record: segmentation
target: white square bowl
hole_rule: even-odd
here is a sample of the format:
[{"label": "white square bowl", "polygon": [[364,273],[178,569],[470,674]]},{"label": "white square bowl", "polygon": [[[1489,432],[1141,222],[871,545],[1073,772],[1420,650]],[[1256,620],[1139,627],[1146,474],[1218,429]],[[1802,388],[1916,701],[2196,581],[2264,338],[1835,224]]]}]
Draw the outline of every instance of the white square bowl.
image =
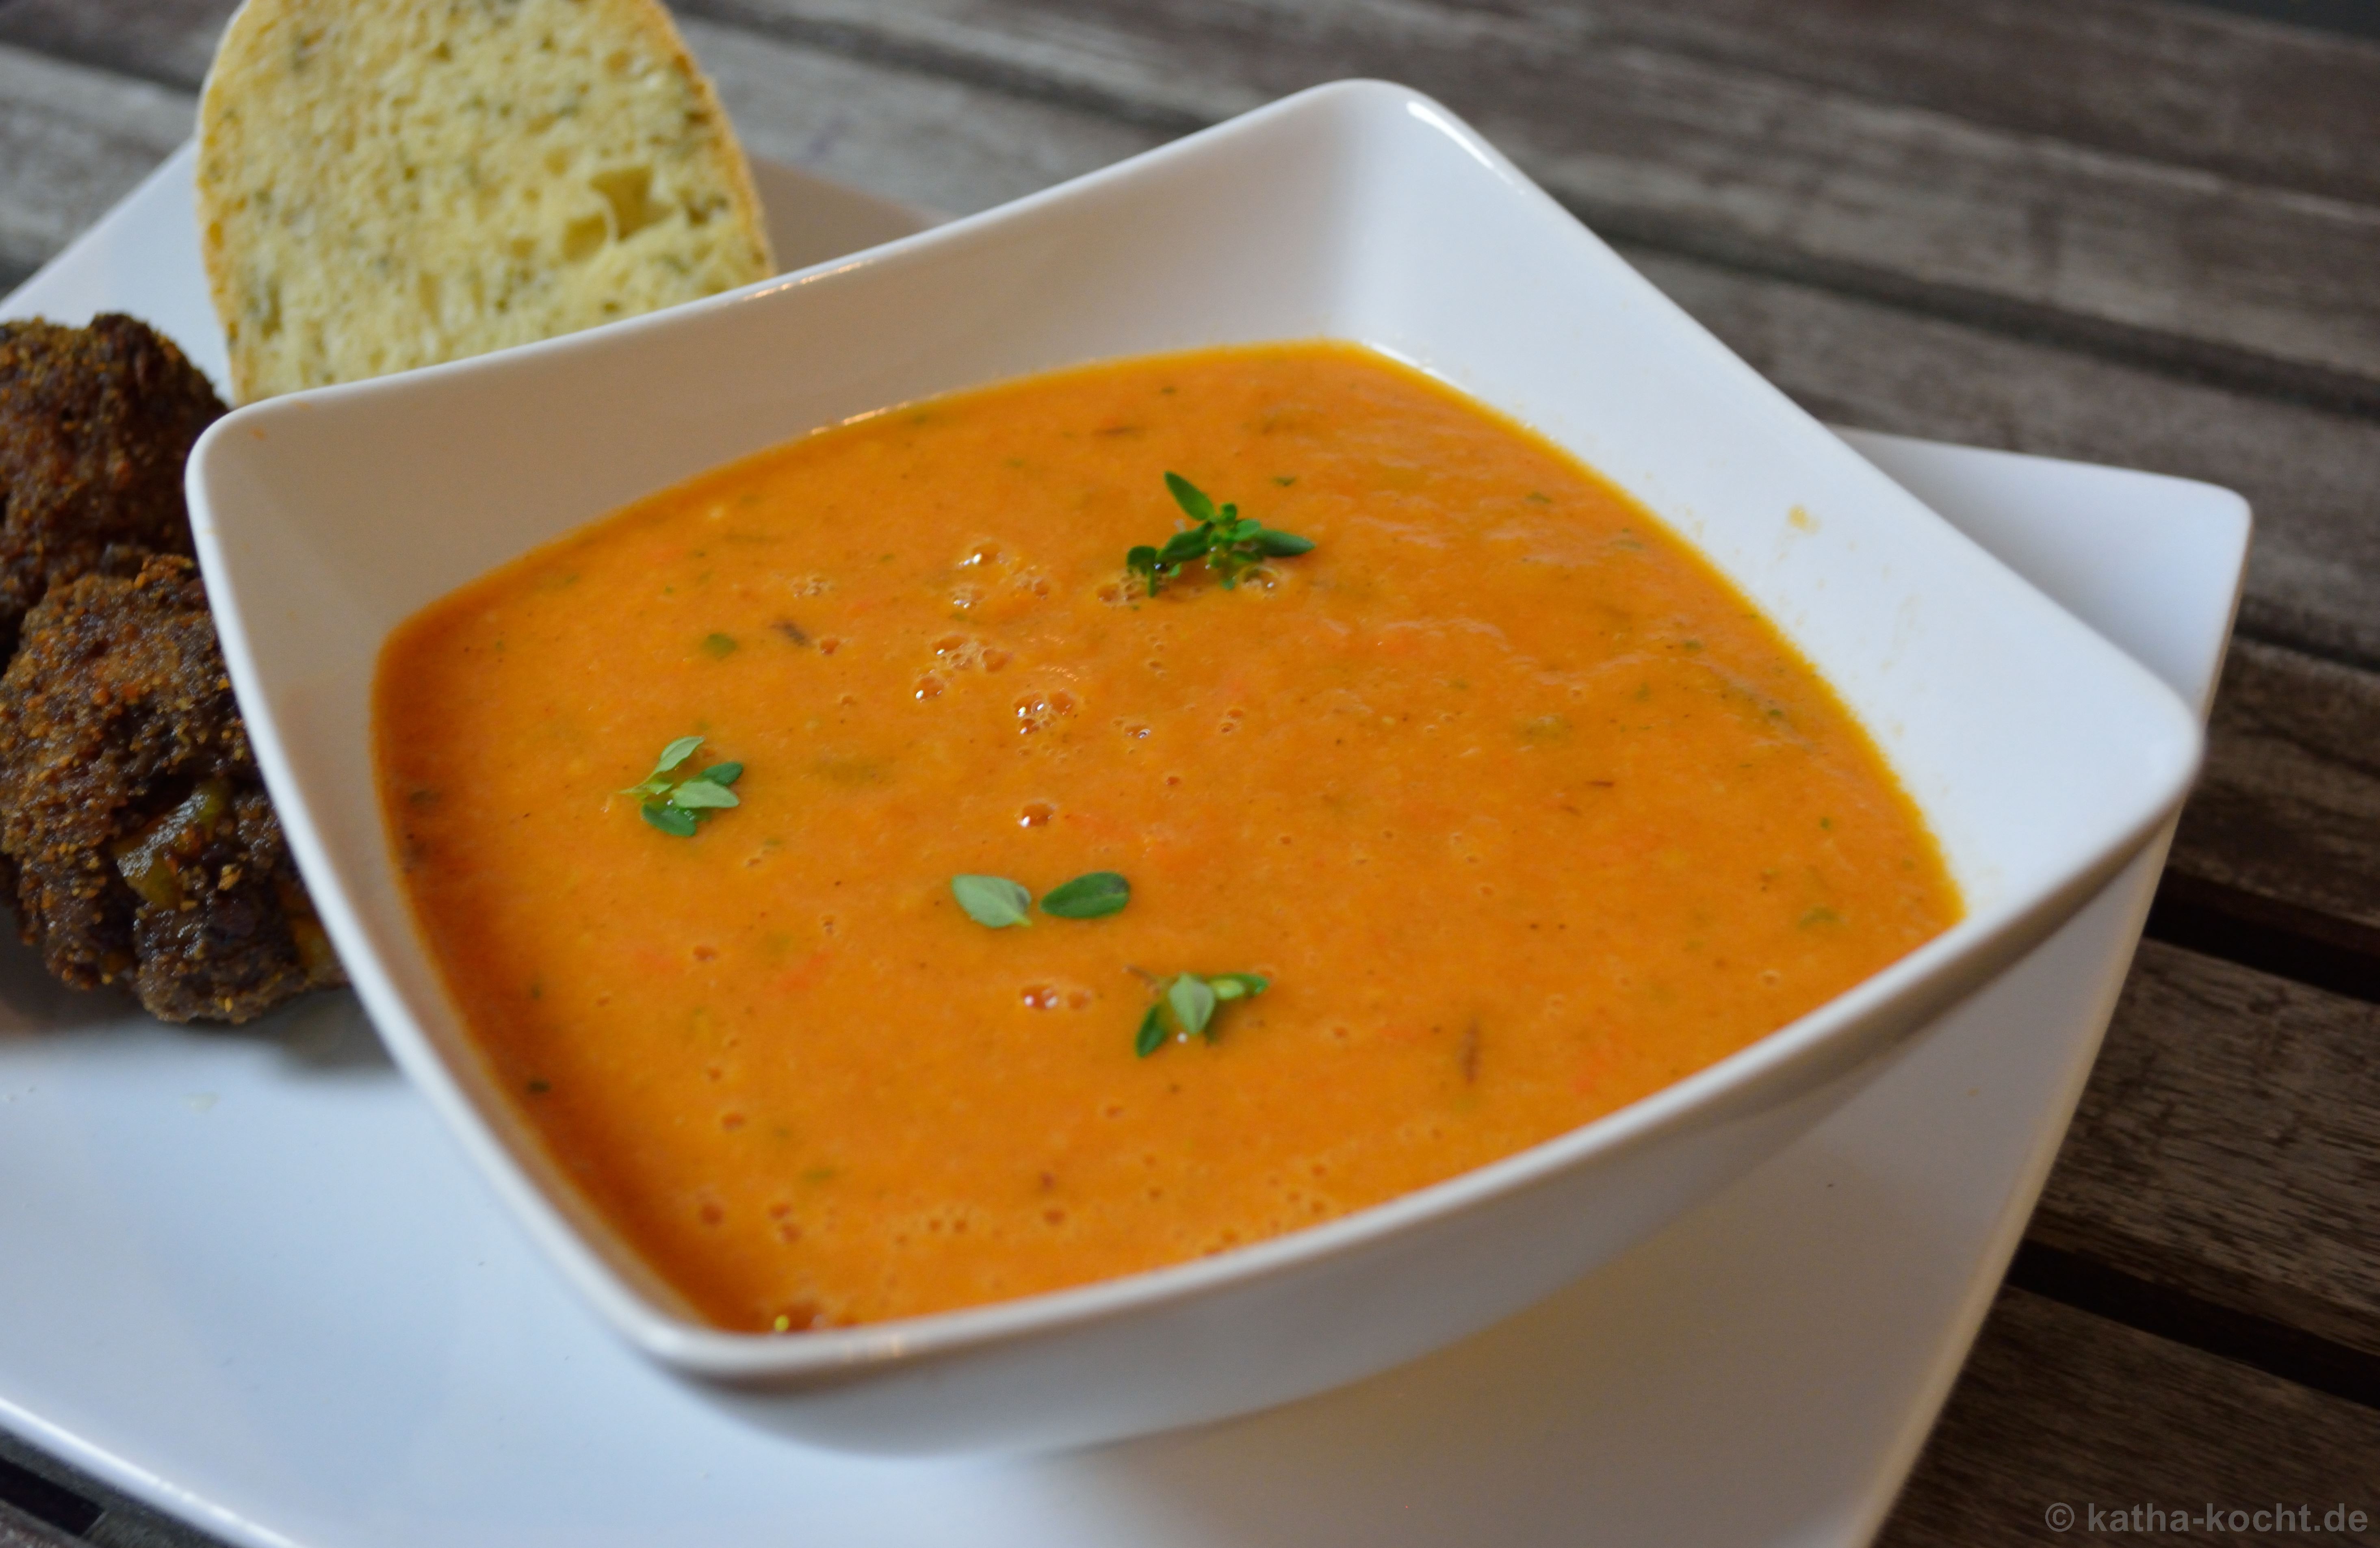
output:
[{"label": "white square bowl", "polygon": [[[1440,106],[1400,87],[1354,82],[1319,89],[1046,193],[851,258],[698,304],[480,359],[255,405],[219,422],[190,459],[190,509],[226,655],[269,786],[330,931],[390,1049],[525,1228],[601,1313],[636,1346],[758,1421],[829,1444],[887,1451],[1034,1448],[1106,1439],[1274,1404],[1377,1371],[1497,1320],[1606,1260],[1783,1144],[1879,1073],[1895,1049],[2063,922],[2151,838],[2183,796],[2200,752],[2196,721],[2168,690],[1948,526],[1759,379]],[[380,645],[416,609],[528,549],[715,464],[882,405],[1088,359],[1239,342],[1320,336],[1357,340],[1402,357],[1542,430],[1643,501],[1700,549],[1785,629],[1866,724],[1934,827],[1970,910],[1946,935],[1783,1030],[1645,1101],[1501,1162],[1340,1220],[1212,1259],[992,1306],[787,1338],[727,1333],[701,1324],[562,1178],[482,1066],[412,925],[375,797],[369,691]]]}]

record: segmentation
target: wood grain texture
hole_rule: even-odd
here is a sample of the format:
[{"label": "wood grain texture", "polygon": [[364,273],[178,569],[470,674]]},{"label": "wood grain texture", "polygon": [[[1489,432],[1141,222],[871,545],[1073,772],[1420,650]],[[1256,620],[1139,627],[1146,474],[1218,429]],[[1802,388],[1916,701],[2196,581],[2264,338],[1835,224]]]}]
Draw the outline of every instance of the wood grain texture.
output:
[{"label": "wood grain texture", "polygon": [[0,1548],[79,1548],[77,1540],[14,1509],[0,1500]]},{"label": "wood grain texture", "polygon": [[0,272],[13,282],[25,276],[120,199],[191,130],[194,104],[187,94],[0,45]]},{"label": "wood grain texture", "polygon": [[[1321,79],[1365,73],[1403,79],[1440,94],[1608,234],[2006,325],[2046,330],[2150,359],[2380,412],[2380,297],[2363,278],[2380,256],[2379,171],[2350,150],[2380,129],[2380,47],[2309,48],[2288,29],[2130,0],[2058,8],[2009,0],[1978,10],[1937,0],[1833,0],[1805,8],[1706,0],[1689,6],[1458,6],[1402,0],[686,0],[686,11],[1178,133]],[[188,85],[196,82],[221,0],[10,0],[0,7],[0,37]]]},{"label": "wood grain texture", "polygon": [[0,39],[48,55],[195,91],[208,69],[220,32],[237,6],[237,0],[0,0]]},{"label": "wood grain texture", "polygon": [[1517,0],[1499,7],[1582,48],[1602,37],[1627,38],[1877,98],[2256,182],[2368,200],[2380,197],[2380,164],[2364,153],[2380,90],[2380,45],[2153,0],[2090,0],[2053,5],[2035,0],[1805,0],[1782,7],[1766,0],[1694,0],[1662,6]]},{"label": "wood grain texture", "polygon": [[686,0],[703,14],[1054,96],[1166,127],[1190,127],[1321,80],[1365,74],[1400,79],[1442,97],[1604,234],[2008,325],[2039,329],[2153,359],[2380,410],[2380,296],[2364,281],[2380,251],[2380,209],[2353,200],[2255,185],[2203,170],[2016,130],[1727,62],[1544,24],[1538,16],[1394,0],[1308,0],[1225,5],[1180,0]]},{"label": "wood grain texture", "polygon": [[[1760,70],[1861,95],[2272,186],[2370,202],[2380,199],[2380,163],[2366,153],[2380,85],[2380,45],[2152,0],[2086,0],[2053,6],[2035,0],[1803,0],[1789,9],[1760,0],[1702,0],[1658,6],[1549,0],[1509,0],[1484,7],[1563,53],[1628,42]],[[0,0],[0,33],[43,53],[194,88],[235,0]]]},{"label": "wood grain texture", "polygon": [[986,88],[786,44],[690,18],[682,25],[687,41],[717,85],[749,153],[798,165],[876,193],[952,213],[967,213],[1029,193],[1150,148],[1165,137],[1148,128],[1010,96]]},{"label": "wood grain texture", "polygon": [[2234,1309],[2302,1328],[2341,1344],[2380,1354],[2380,1009],[2152,941],[2142,945],[2104,1046],[2028,1234]]},{"label": "wood grain texture", "polygon": [[2214,710],[2208,762],[2185,814],[2174,853],[2174,866],[2218,883],[2350,921],[2380,937],[2380,676],[2252,641],[2239,641],[2233,648]]},{"label": "wood grain texture", "polygon": [[1640,248],[1623,249],[1632,261],[1738,353],[1820,417],[1857,426],[2015,451],[2138,467],[2218,483],[2245,494],[2257,514],[2242,627],[2308,648],[2380,665],[2380,423],[2256,396],[1869,301]]},{"label": "wood grain texture", "polygon": [[[2244,1508],[2314,1505],[2315,1514],[2340,1502],[2380,1518],[2380,1414],[2018,1290],[2004,1289],[1879,1542],[1885,1548],[1964,1548],[1968,1545],[2103,1540],[2119,1534],[2085,1530],[2087,1507]],[[2152,1538],[2158,1542],[2373,1542],[2380,1533],[2294,1536],[2272,1530],[2202,1533],[2194,1529]],[[2048,1506],[2060,1502],[2075,1509],[2078,1522],[2063,1534],[2046,1524]]]}]

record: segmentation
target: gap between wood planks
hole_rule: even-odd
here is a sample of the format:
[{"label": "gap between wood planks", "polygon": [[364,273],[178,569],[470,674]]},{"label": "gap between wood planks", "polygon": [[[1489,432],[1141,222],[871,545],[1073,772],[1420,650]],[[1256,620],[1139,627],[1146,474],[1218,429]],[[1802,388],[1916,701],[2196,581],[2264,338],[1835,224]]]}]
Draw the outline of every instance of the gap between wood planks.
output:
[{"label": "gap between wood planks", "polygon": [[2380,8],[2367,0],[2189,0],[2190,4],[2290,25],[2380,40]]},{"label": "gap between wood planks", "polygon": [[2245,1312],[2174,1288],[2141,1278],[2077,1252],[2029,1240],[2022,1244],[2006,1277],[2006,1284],[2141,1331],[2245,1365],[2312,1389],[2380,1411],[2380,1358],[2284,1323]]},{"label": "gap between wood planks", "polygon": [[[6,1457],[0,1457],[0,1506],[9,1507],[38,1523],[73,1537],[83,1537],[99,1519],[103,1511],[97,1504],[34,1471],[22,1467]],[[16,1530],[5,1513],[0,1511],[0,1548],[19,1539],[7,1535]],[[31,1542],[43,1542],[28,1534],[20,1540]]]},{"label": "gap between wood planks", "polygon": [[2169,869],[2161,878],[2144,932],[2149,938],[2344,996],[2380,1004],[2380,930]]}]

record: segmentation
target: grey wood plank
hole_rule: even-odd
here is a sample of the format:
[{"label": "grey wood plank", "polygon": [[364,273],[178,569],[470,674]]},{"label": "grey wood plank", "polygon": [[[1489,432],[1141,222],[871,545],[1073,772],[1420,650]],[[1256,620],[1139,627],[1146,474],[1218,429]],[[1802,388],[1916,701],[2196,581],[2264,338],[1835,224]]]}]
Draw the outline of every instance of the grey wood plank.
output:
[{"label": "grey wood plank", "polygon": [[2142,945],[2099,1058],[2028,1235],[2215,1303],[2302,1329],[2344,1345],[2380,1354],[2380,1008],[2151,941]]},{"label": "grey wood plank", "polygon": [[51,55],[195,91],[210,65],[220,31],[237,5],[237,0],[0,0],[0,40]]},{"label": "grey wood plank", "polygon": [[688,18],[682,25],[688,42],[712,77],[748,151],[926,208],[964,214],[1002,202],[1147,150],[1166,138],[1157,130],[1011,96],[984,87],[779,42],[735,30]]},{"label": "grey wood plank", "polygon": [[1814,413],[1838,422],[1972,444],[2136,467],[2212,481],[2241,491],[2255,508],[2258,525],[2241,623],[2248,630],[2313,650],[2380,665],[2380,426],[2365,418],[2283,403],[1876,303],[1633,248],[1626,255],[1687,310]]},{"label": "grey wood plank", "polygon": [[2215,707],[2208,761],[2178,837],[2173,865],[2194,876],[2360,925],[2365,949],[2380,938],[2380,676],[2254,642],[2236,642]]},{"label": "grey wood plank", "polygon": [[190,131],[193,102],[186,93],[0,45],[0,272],[21,279],[123,196]]},{"label": "grey wood plank", "polygon": [[[2004,1290],[1879,1542],[1886,1548],[1950,1548],[2068,1540],[2089,1542],[2144,1532],[2146,1526],[2092,1530],[2087,1511],[2152,1506],[2192,1512],[2312,1506],[2313,1529],[2302,1534],[2253,1526],[2204,1532],[2196,1522],[2154,1541],[2373,1542],[2380,1506],[2380,1412],[2290,1384],[2019,1290]],[[2334,1505],[2364,1510],[2368,1528],[2362,1533],[2320,1533],[2323,1513]],[[2051,1506],[2072,1508],[2075,1521],[2063,1532],[2048,1519]]]},{"label": "grey wood plank", "polygon": [[[1554,190],[1610,232],[1749,266],[2022,326],[2049,327],[2106,346],[2380,410],[2380,300],[2363,279],[2380,252],[2370,159],[2354,153],[2380,127],[2380,49],[2347,40],[2307,49],[2286,29],[2131,0],[2095,0],[2074,11],[2004,0],[1982,10],[1916,0],[1888,7],[1843,0],[1788,10],[1730,0],[1664,8],[1532,6],[1489,9],[1402,0],[1284,0],[1219,6],[1194,0],[686,0],[686,9],[1179,131],[1323,79],[1370,73],[1412,80],[1471,115]],[[154,9],[130,0],[13,0],[0,7],[0,35],[190,82],[216,0],[179,0]],[[2269,141],[2300,148],[2294,160],[2252,150]]]},{"label": "grey wood plank", "polygon": [[2102,347],[2380,409],[2380,300],[2365,279],[2380,251],[2380,209],[2346,199],[2257,186],[2216,174],[2016,130],[1623,39],[1577,41],[1504,11],[1386,0],[1305,0],[1220,6],[1192,0],[686,0],[706,15],[897,57],[1178,128],[1208,122],[1303,86],[1347,75],[1384,75],[1430,91],[1467,115],[1545,185],[1608,234],[2012,326],[2050,329]]},{"label": "grey wood plank", "polygon": [[[2088,0],[2051,6],[2034,0],[1806,0],[1786,10],[1759,0],[1701,0],[1661,6],[1519,0],[1496,7],[1508,24],[1565,54],[1621,42],[1647,44],[1988,124],[2216,172],[2243,180],[2369,201],[2380,197],[2380,163],[2365,153],[2380,87],[2380,45],[2151,0]],[[41,51],[188,87],[198,84],[235,0],[0,0],[0,33]]]},{"label": "grey wood plank", "polygon": [[1602,37],[1626,37],[1886,100],[2263,183],[2370,200],[2380,194],[2380,165],[2365,153],[2380,89],[2380,45],[2153,0],[2088,0],[2055,5],[2034,0],[1802,0],[1789,7],[1760,0],[1694,0],[1662,6],[1523,0],[1515,13],[1568,48],[1591,47]]},{"label": "grey wood plank", "polygon": [[76,1540],[39,1520],[16,1510],[0,1501],[0,1548],[76,1548]]},{"label": "grey wood plank", "polygon": [[2380,12],[2364,0],[2182,0],[2183,4],[2210,7],[2269,22],[2287,23],[2292,30],[2317,30],[2357,38],[2380,40]]}]

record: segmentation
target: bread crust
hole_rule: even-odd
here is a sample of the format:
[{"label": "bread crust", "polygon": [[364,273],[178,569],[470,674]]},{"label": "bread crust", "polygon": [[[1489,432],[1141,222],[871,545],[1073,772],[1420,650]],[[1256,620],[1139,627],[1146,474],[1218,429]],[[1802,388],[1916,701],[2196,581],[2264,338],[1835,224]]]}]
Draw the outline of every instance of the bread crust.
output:
[{"label": "bread crust", "polygon": [[719,99],[658,0],[247,0],[227,27],[200,98],[198,200],[201,248],[239,402],[451,359],[568,332],[749,284],[774,272],[757,191]]}]

